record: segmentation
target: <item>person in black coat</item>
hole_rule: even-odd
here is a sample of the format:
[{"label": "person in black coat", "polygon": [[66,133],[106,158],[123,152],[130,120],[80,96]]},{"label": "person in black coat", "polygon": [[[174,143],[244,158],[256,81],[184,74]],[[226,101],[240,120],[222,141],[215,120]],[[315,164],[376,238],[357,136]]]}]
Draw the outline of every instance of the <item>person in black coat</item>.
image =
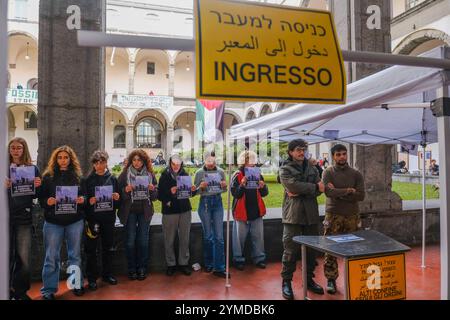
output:
[{"label": "person in black coat", "polygon": [[81,244],[84,226],[85,202],[86,192],[81,181],[82,172],[78,159],[73,149],[68,146],[62,146],[53,151],[44,174],[41,189],[39,195],[39,202],[44,211],[45,220],[43,229],[45,256],[42,274],[43,286],[40,290],[44,300],[54,300],[58,289],[61,262],[60,255],[61,247],[64,241],[67,243],[68,265],[67,272],[71,274],[68,283],[74,294],[80,296],[84,294],[82,269]]},{"label": "person in black coat", "polygon": [[[179,269],[186,275],[191,275],[191,269],[189,266],[189,240],[191,221],[191,204],[189,198],[178,199],[177,194],[177,176],[189,176],[183,167],[183,163],[181,159],[177,154],[169,158],[169,165],[161,174],[158,187],[159,195],[159,199],[162,203],[162,225],[164,237],[165,253],[167,268],[166,275],[171,276],[176,272],[177,266],[176,256],[174,250],[174,244],[177,233],[179,237],[179,244],[178,261]],[[191,196],[196,196],[196,187],[192,184],[191,191]]]},{"label": "person in black coat", "polygon": [[31,300],[27,293],[30,288],[30,264],[32,232],[32,215],[33,199],[37,197],[41,183],[41,180],[38,168],[32,164],[29,149],[25,140],[17,137],[11,140],[8,145],[9,161],[10,168],[25,167],[32,166],[34,169],[34,194],[13,194],[13,182],[10,176],[6,179],[6,187],[8,191],[9,218],[10,242],[10,299],[19,300]]},{"label": "person in black coat", "polygon": [[[85,249],[87,257],[86,273],[88,280],[88,289],[93,290],[97,290],[97,285],[96,281],[99,275],[98,266],[97,249],[99,236],[102,241],[102,280],[112,285],[117,285],[117,280],[112,274],[112,264],[114,237],[114,232],[116,217],[116,210],[118,207],[120,198],[117,178],[111,174],[107,167],[108,155],[105,151],[98,150],[94,152],[91,158],[91,162],[93,167],[91,172],[84,182],[87,194],[88,203],[86,213],[86,217],[85,234],[86,238],[85,243]],[[100,190],[96,191],[100,187],[106,187],[104,193]]]}]

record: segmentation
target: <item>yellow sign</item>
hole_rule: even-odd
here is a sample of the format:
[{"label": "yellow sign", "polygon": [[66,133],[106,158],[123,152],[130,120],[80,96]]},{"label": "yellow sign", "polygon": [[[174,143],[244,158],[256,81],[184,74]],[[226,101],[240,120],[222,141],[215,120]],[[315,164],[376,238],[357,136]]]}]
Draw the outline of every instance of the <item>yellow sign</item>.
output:
[{"label": "yellow sign", "polygon": [[345,71],[332,16],[330,12],[248,2],[242,2],[227,0],[195,0],[196,38],[197,98],[214,99],[322,103],[345,103],[346,95],[346,86]]},{"label": "yellow sign", "polygon": [[348,260],[348,296],[350,300],[383,300],[406,299],[405,264],[405,256],[403,253],[395,255]]}]

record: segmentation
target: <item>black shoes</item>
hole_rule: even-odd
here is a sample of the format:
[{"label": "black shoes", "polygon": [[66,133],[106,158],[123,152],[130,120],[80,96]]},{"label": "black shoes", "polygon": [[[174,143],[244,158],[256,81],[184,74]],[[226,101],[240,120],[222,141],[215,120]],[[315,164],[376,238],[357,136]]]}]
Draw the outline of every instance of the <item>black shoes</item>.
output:
[{"label": "black shoes", "polygon": [[210,273],[213,272],[213,267],[205,267],[204,270],[206,273]]},{"label": "black shoes", "polygon": [[33,300],[25,293],[21,294],[14,294],[11,298],[11,300]]},{"label": "black shoes", "polygon": [[292,291],[291,281],[289,280],[283,280],[282,283],[282,294],[285,299],[289,300],[293,300],[294,298],[293,289]]},{"label": "black shoes", "polygon": [[327,283],[327,293],[331,294],[335,294],[337,290],[336,285],[336,281],[334,280],[328,280]]},{"label": "black shoes", "polygon": [[75,296],[83,296],[85,292],[85,291],[83,287],[82,287],[78,289],[73,289],[72,291]]},{"label": "black shoes", "polygon": [[111,275],[109,276],[104,276],[102,277],[102,281],[107,283],[111,285],[117,285],[118,282],[116,278]]},{"label": "black shoes", "polygon": [[173,276],[175,274],[176,270],[176,266],[169,266],[166,271],[166,275],[169,276]]},{"label": "black shoes", "polygon": [[132,271],[128,273],[128,278],[131,280],[136,280],[138,276],[136,272]]},{"label": "black shoes", "polygon": [[[214,275],[221,278],[226,278],[226,272],[224,271],[214,271],[213,274]],[[231,276],[232,275],[228,274],[228,278],[231,278]]]},{"label": "black shoes", "polygon": [[256,268],[257,267],[261,269],[265,269],[266,267],[266,266],[265,262],[259,262],[256,264]]},{"label": "black shoes", "polygon": [[312,278],[308,278],[307,283],[307,289],[311,291],[316,294],[323,295],[324,293],[324,291],[322,287],[315,282]]},{"label": "black shoes", "polygon": [[145,280],[147,276],[144,270],[140,270],[137,275],[137,280],[141,281]]},{"label": "black shoes", "polygon": [[43,300],[55,300],[55,295],[52,293],[48,294],[43,295]]},{"label": "black shoes", "polygon": [[88,287],[87,285],[88,290],[93,291],[97,290],[98,287],[96,281],[88,281]]},{"label": "black shoes", "polygon": [[189,276],[190,276],[192,272],[190,267],[186,265],[181,265],[183,266],[179,266],[180,270],[184,275]]},{"label": "black shoes", "polygon": [[241,271],[245,270],[244,269],[244,263],[240,262],[234,262],[233,265],[235,268]]}]

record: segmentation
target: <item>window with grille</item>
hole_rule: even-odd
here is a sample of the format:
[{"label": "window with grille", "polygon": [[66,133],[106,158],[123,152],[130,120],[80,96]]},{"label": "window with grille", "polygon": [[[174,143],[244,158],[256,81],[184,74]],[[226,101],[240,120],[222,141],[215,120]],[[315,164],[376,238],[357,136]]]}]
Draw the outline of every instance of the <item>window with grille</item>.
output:
[{"label": "window with grille", "polygon": [[161,134],[162,130],[161,125],[157,120],[150,118],[145,118],[139,122],[136,128],[136,144],[138,148],[161,148]]},{"label": "window with grille", "polygon": [[120,125],[116,125],[114,129],[114,148],[126,148],[126,133],[125,126]]}]

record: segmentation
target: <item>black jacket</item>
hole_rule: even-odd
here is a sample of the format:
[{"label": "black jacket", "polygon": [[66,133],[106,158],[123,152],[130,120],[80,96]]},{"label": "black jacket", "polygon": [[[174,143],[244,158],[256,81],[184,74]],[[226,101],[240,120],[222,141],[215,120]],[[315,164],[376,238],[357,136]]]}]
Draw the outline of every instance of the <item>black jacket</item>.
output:
[{"label": "black jacket", "polygon": [[[32,215],[33,199],[37,198],[41,188],[36,188],[36,195],[30,195],[15,197],[11,197],[11,187],[8,190],[8,201],[10,217],[10,224],[15,225],[28,225],[32,224]],[[37,167],[33,165],[35,172],[35,177],[40,177],[39,171]]]},{"label": "black jacket", "polygon": [[113,211],[95,212],[95,204],[90,206],[89,200],[91,197],[95,197],[95,186],[105,186],[112,185],[113,189],[113,193],[120,193],[118,185],[118,181],[116,177],[112,175],[108,170],[104,175],[98,175],[94,172],[92,173],[86,178],[83,181],[86,192],[87,199],[86,204],[86,219],[88,220],[93,219],[97,220],[110,219],[115,216],[115,212],[120,206],[120,200],[116,201],[113,201]]},{"label": "black jacket", "polygon": [[[84,212],[87,201],[86,196],[86,192],[84,188],[84,184],[79,182],[77,178],[73,173],[69,173],[65,171],[55,171],[54,176],[52,177],[48,175],[44,176],[43,179],[39,196],[39,202],[44,211],[45,220],[50,223],[65,226],[69,225],[78,221],[84,219]],[[48,198],[55,197],[56,191],[56,186],[78,186],[78,196],[83,196],[85,199],[84,204],[77,204],[77,213],[73,214],[55,214],[55,206],[48,206],[47,203]]]},{"label": "black jacket", "polygon": [[[158,198],[162,203],[162,214],[177,214],[186,212],[192,210],[191,204],[189,199],[178,199],[176,194],[173,195],[170,190],[172,187],[177,186],[177,181],[173,178],[169,168],[171,162],[169,159],[169,166],[162,172],[159,180],[158,191]],[[188,176],[182,165],[178,174],[180,176]],[[191,196],[195,196],[197,192],[193,192]]]}]

